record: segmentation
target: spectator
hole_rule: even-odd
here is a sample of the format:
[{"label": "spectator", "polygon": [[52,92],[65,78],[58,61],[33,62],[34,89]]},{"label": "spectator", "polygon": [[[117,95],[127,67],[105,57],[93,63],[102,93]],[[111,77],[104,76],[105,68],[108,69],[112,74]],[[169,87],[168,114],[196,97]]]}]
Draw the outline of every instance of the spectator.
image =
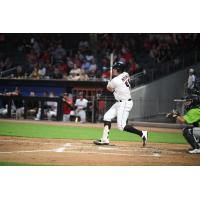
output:
[{"label": "spectator", "polygon": [[40,79],[45,78],[46,72],[46,67],[43,65],[41,65],[39,66],[38,75]]},{"label": "spectator", "polygon": [[[41,105],[38,106],[40,106],[37,112],[35,119],[37,121],[41,119]],[[44,113],[46,114],[48,112],[48,108],[49,108],[46,101],[45,103],[44,101]],[[49,95],[48,91],[46,91],[43,93],[43,97],[48,97]]]},{"label": "spectator", "polygon": [[69,73],[68,80],[80,80],[81,69],[76,66],[78,65],[74,64],[73,66],[73,70],[72,68]]},{"label": "spectator", "polygon": [[61,79],[62,77],[62,75],[57,67],[55,67],[54,72],[52,78],[55,79]]},{"label": "spectator", "polygon": [[187,91],[190,96],[194,91],[195,87],[195,84],[196,78],[194,74],[194,69],[190,68],[192,69],[189,69],[189,75],[187,85]]},{"label": "spectator", "polygon": [[70,114],[74,107],[73,106],[73,102],[72,98],[70,98],[68,93],[64,93],[63,98],[63,122],[71,121],[70,120]]},{"label": "spectator", "polygon": [[67,64],[66,64],[62,61],[61,60],[59,64],[58,62],[58,68],[60,73],[65,74],[63,73],[68,73],[68,68]]},{"label": "spectator", "polygon": [[86,60],[85,58],[81,67],[81,69],[83,69],[87,74],[90,70],[91,66],[91,62]]},{"label": "spectator", "polygon": [[86,81],[90,79],[89,78],[87,74],[88,73],[84,73],[86,72],[82,69],[81,68],[80,79],[78,80],[82,81]]},{"label": "spectator", "polygon": [[94,60],[89,61],[91,62],[90,65],[90,67],[88,71],[87,70],[87,75],[91,78],[96,77],[97,66]]},{"label": "spectator", "polygon": [[[31,115],[31,116],[35,116],[35,115],[37,112],[39,108],[39,104],[38,101],[32,99],[28,101],[27,104],[27,113]],[[35,97],[35,92],[31,91],[29,96],[31,97]]]},{"label": "spectator", "polygon": [[[82,65],[81,61],[80,57],[79,59],[80,55],[78,54],[79,53],[75,54],[75,56],[73,60],[73,63],[77,65],[78,68],[81,68],[81,63]],[[82,58],[82,59],[85,57],[81,56]]]},{"label": "spectator", "polygon": [[[17,99],[19,98],[15,99],[13,100],[15,101],[13,101],[16,108],[16,119],[20,119],[24,113],[24,107],[22,99]],[[16,86],[14,93],[13,91],[11,95],[14,96],[21,97],[22,95],[20,89],[17,87]]]},{"label": "spectator", "polygon": [[122,57],[125,61],[127,64],[132,58],[133,60],[133,55],[132,54],[129,50],[128,48],[124,47],[121,49],[122,54],[121,58]]},{"label": "spectator", "polygon": [[137,71],[139,67],[137,63],[132,59],[130,59],[129,62],[129,71],[128,69],[129,75],[132,75],[137,72]]},{"label": "spectator", "polygon": [[109,80],[110,76],[110,69],[109,68],[103,67],[102,71],[103,69],[103,71],[101,75],[102,79],[105,80]]},{"label": "spectator", "polygon": [[66,55],[66,51],[62,46],[61,44],[58,44],[57,47],[53,53],[53,56],[55,60],[55,64],[56,63],[59,61],[63,60]]},{"label": "spectator", "polygon": [[40,46],[36,39],[35,38],[31,38],[31,43],[33,51],[35,52],[38,57],[39,57],[41,51]]},{"label": "spectator", "polygon": [[91,50],[88,50],[86,53],[85,58],[87,61],[92,62],[93,59],[94,61],[94,56],[92,54]]},{"label": "spectator", "polygon": [[[0,99],[0,116],[6,117],[5,116],[7,115],[8,111],[8,102],[6,100],[2,99]],[[8,94],[4,93],[2,93],[4,94],[0,93],[1,96],[8,96]]]},{"label": "spectator", "polygon": [[86,121],[86,112],[87,108],[88,100],[83,97],[83,93],[81,91],[79,94],[79,98],[76,99],[75,104],[76,108],[75,112],[76,116],[76,120],[75,119],[76,123],[78,118],[77,117],[80,117],[80,121],[81,123],[85,123]]},{"label": "spectator", "polygon": [[[47,101],[47,105],[49,106],[49,111],[48,109],[47,114],[48,120],[52,120],[52,118],[57,116],[57,102],[49,101]],[[55,97],[55,96],[53,92],[50,92],[49,97]]]},{"label": "spectator", "polygon": [[14,76],[17,78],[23,78],[24,74],[24,72],[22,66],[18,65],[16,69],[16,74]]},{"label": "spectator", "polygon": [[46,78],[47,78],[49,79],[53,77],[54,72],[54,68],[52,64],[50,63],[49,62],[46,66]]},{"label": "spectator", "polygon": [[40,75],[39,77],[39,73],[38,66],[36,65],[33,70],[29,77],[31,78],[38,79],[39,79]]}]

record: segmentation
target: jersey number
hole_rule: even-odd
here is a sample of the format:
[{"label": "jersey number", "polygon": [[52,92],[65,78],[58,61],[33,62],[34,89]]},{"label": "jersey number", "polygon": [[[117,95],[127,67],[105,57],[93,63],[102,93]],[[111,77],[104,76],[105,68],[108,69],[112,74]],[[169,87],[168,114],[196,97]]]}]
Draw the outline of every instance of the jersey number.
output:
[{"label": "jersey number", "polygon": [[130,87],[130,82],[128,78],[125,82],[126,86],[129,87]]}]

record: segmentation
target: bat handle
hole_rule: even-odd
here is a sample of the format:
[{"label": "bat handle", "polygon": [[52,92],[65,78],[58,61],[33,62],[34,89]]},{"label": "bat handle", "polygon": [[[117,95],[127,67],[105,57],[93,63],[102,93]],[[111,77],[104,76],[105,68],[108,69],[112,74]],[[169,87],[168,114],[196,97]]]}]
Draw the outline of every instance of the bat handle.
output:
[{"label": "bat handle", "polygon": [[110,80],[112,80],[112,67],[110,67]]},{"label": "bat handle", "polygon": [[112,78],[112,68],[113,64],[114,54],[113,51],[110,55],[110,81]]}]

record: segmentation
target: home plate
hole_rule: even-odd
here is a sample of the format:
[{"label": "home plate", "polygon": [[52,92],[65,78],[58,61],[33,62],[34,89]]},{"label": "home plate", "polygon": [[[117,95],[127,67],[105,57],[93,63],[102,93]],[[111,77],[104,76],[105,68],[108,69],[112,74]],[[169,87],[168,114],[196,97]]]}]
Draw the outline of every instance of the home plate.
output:
[{"label": "home plate", "polygon": [[71,143],[67,143],[65,144],[61,147],[53,150],[53,152],[64,152],[67,147],[71,147],[72,146]]},{"label": "home plate", "polygon": [[53,152],[64,152],[65,148],[66,147],[60,147],[62,148],[54,149]]},{"label": "home plate", "polygon": [[159,157],[162,156],[158,153],[153,153],[153,156],[155,157]]},{"label": "home plate", "polygon": [[106,147],[98,147],[99,150],[114,150],[114,148]]},{"label": "home plate", "polygon": [[62,146],[66,148],[67,147],[71,147],[73,145],[71,143],[67,143]]}]

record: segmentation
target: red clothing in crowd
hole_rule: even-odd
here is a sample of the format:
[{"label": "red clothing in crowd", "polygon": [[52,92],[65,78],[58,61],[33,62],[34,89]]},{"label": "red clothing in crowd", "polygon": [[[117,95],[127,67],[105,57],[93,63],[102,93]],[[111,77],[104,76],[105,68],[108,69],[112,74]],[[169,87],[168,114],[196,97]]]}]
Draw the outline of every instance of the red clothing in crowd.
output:
[{"label": "red clothing in crowd", "polygon": [[122,58],[124,58],[126,62],[130,62],[128,61],[133,58],[133,55],[129,52],[125,53],[122,55]]}]

